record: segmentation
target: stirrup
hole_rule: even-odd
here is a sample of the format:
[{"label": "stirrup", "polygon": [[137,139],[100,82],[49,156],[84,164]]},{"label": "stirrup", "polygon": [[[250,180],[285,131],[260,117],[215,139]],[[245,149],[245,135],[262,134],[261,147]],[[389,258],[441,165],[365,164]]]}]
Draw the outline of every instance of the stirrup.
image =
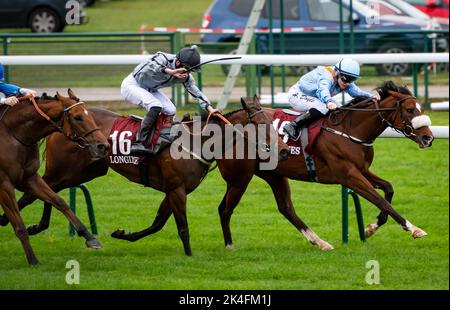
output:
[{"label": "stirrup", "polygon": [[144,146],[144,145],[140,143],[138,144],[132,144],[130,150],[130,154],[139,154],[148,155],[152,155],[154,154],[152,150]]}]

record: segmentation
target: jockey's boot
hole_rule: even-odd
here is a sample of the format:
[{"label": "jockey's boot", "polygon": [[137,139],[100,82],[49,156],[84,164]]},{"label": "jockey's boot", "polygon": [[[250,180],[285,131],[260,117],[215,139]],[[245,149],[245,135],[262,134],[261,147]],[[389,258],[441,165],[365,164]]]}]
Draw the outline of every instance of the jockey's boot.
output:
[{"label": "jockey's boot", "polygon": [[300,115],[294,120],[284,126],[284,131],[289,137],[293,139],[297,139],[299,135],[299,130],[304,127],[306,127],[313,123],[316,120],[323,116],[321,112],[314,108],[311,108],[308,112],[304,112],[306,113]]},{"label": "jockey's boot", "polygon": [[146,147],[146,142],[149,137],[152,128],[161,110],[161,107],[152,107],[148,112],[142,121],[134,143],[132,143],[130,153],[134,153],[145,154],[149,155],[153,154],[152,150],[151,150]]}]

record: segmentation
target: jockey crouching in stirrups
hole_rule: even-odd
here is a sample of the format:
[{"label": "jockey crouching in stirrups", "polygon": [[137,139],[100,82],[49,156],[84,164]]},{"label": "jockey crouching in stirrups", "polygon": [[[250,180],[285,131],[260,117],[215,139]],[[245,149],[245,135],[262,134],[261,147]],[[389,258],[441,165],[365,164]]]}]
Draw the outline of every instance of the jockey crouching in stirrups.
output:
[{"label": "jockey crouching in stirrups", "polygon": [[[131,153],[142,153],[151,154],[152,152],[146,146],[146,142],[149,137],[150,131],[160,112],[168,116],[174,116],[176,113],[176,107],[167,96],[164,95],[159,89],[171,86],[176,83],[182,83],[185,88],[199,103],[201,107],[209,112],[213,113],[219,111],[212,107],[209,101],[198,88],[192,75],[185,71],[200,63],[200,55],[195,47],[181,49],[175,56],[161,52],[157,52],[148,60],[138,65],[131,74],[124,79],[121,86],[121,94],[126,100],[147,110],[147,114],[142,121],[136,140],[131,147]],[[192,71],[199,71],[198,67]]]},{"label": "jockey crouching in stirrups", "polygon": [[11,84],[4,83],[4,77],[3,68],[1,64],[0,65],[0,92],[4,94],[7,97],[0,96],[0,105],[6,104],[11,106],[17,104],[19,101],[18,97],[22,96],[27,95],[31,97],[35,97],[36,95],[36,91],[31,89],[28,89]]},{"label": "jockey crouching in stirrups", "polygon": [[289,103],[293,109],[299,112],[306,112],[284,126],[284,130],[291,138],[296,139],[300,128],[308,126],[321,117],[327,114],[329,110],[335,110],[341,104],[333,100],[332,97],[343,91],[354,97],[362,96],[363,97],[372,97],[380,101],[380,97],[377,92],[371,93],[362,90],[353,83],[360,77],[360,67],[357,61],[350,58],[342,58],[334,67],[328,66],[319,66],[315,69],[301,77],[297,83],[291,87],[288,93],[288,99]]}]

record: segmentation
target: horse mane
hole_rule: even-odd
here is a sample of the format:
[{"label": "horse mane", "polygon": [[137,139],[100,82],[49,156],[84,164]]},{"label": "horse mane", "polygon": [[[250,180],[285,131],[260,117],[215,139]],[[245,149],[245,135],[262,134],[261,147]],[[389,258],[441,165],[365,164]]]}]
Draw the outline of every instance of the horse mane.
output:
[{"label": "horse mane", "polygon": [[58,100],[56,95],[52,96],[50,96],[46,93],[44,92],[41,96],[37,96],[36,95],[35,100]]},{"label": "horse mane", "polygon": [[390,96],[389,91],[391,91],[403,94],[412,96],[413,95],[406,85],[400,86],[396,85],[393,81],[385,81],[379,86],[374,90],[378,91],[381,97],[381,101]]},{"label": "horse mane", "polygon": [[[226,118],[227,118],[236,113],[240,112],[244,110],[243,108],[239,108],[241,109],[234,110],[225,114],[222,115]],[[204,112],[203,111],[200,115],[201,117],[201,121],[206,121],[208,117],[208,113]],[[212,115],[210,119],[210,120],[221,121],[219,118],[213,115]],[[183,121],[186,116],[186,114],[183,118]],[[190,117],[190,120],[192,120],[192,117],[188,116]]]}]

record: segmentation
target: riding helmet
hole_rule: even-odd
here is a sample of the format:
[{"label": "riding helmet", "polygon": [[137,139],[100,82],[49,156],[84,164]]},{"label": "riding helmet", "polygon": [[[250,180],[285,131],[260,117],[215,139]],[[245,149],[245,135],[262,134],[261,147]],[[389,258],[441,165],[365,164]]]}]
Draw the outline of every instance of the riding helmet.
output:
[{"label": "riding helmet", "polygon": [[336,62],[335,68],[341,73],[345,75],[350,76],[357,78],[361,77],[360,76],[360,66],[358,62],[350,58],[342,58],[337,64]]},{"label": "riding helmet", "polygon": [[[176,58],[181,62],[184,67],[190,68],[200,64],[200,55],[196,48],[196,46],[192,46],[190,47],[184,48],[179,51],[176,55]],[[200,70],[199,66],[192,71],[196,71],[196,72],[200,71]]]}]

